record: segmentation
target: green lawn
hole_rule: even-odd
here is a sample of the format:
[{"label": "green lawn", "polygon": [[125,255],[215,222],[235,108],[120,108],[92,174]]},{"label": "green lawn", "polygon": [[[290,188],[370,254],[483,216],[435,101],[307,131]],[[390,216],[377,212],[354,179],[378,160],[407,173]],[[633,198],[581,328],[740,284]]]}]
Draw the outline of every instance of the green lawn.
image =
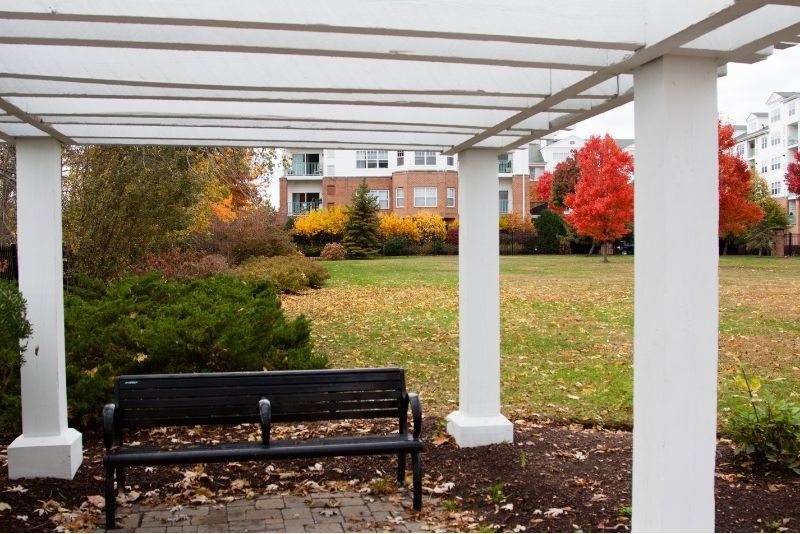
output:
[{"label": "green lawn", "polygon": [[[610,264],[581,256],[518,256],[501,258],[501,351],[503,410],[509,416],[534,413],[560,420],[597,422],[609,425],[630,425],[632,414],[632,359],[633,257],[613,257]],[[382,366],[395,365],[407,368],[409,388],[420,392],[429,414],[443,416],[457,406],[458,391],[457,256],[396,258],[365,261],[325,262],[332,275],[326,288],[302,295],[284,298],[287,314],[305,313],[312,321],[316,348],[330,356],[332,367]],[[765,382],[764,390],[800,401],[800,259],[742,257],[720,259],[720,402],[722,419],[736,392],[732,378],[740,364]]]}]

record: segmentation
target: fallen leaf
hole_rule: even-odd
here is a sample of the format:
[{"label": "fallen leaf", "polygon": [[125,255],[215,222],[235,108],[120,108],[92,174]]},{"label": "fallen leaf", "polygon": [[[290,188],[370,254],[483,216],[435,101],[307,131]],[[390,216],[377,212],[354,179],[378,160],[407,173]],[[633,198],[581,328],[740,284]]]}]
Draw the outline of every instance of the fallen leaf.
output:
[{"label": "fallen leaf", "polygon": [[12,487],[8,487],[3,491],[8,492],[24,494],[29,490],[20,485],[17,485]]},{"label": "fallen leaf", "polygon": [[93,506],[97,508],[101,509],[105,508],[105,498],[100,495],[93,495],[88,497],[87,496],[87,501]]},{"label": "fallen leaf", "polygon": [[2,511],[11,510],[12,508],[9,504],[4,502],[0,502],[0,511]]}]

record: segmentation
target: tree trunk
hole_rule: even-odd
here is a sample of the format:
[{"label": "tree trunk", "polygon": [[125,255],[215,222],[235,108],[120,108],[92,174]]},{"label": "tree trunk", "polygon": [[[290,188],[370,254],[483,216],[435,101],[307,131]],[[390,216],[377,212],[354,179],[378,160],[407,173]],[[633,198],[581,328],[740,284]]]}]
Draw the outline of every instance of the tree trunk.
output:
[{"label": "tree trunk", "polygon": [[728,251],[729,240],[727,238],[724,243],[723,251],[722,255],[727,257]]},{"label": "tree trunk", "polygon": [[596,241],[593,237],[592,242],[589,252],[588,251],[587,256],[591,256],[594,252],[594,250],[596,245]]},{"label": "tree trunk", "polygon": [[602,242],[601,247],[602,252],[603,256],[603,260],[604,264],[609,262],[607,254],[608,252],[608,246],[609,242]]}]

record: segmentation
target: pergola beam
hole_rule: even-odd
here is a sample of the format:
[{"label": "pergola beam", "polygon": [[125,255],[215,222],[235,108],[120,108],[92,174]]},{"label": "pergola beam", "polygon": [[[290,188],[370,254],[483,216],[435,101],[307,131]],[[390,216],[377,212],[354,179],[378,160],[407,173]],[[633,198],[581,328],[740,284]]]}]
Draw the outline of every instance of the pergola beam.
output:
[{"label": "pergola beam", "polygon": [[63,134],[39,118],[27,113],[18,107],[4,99],[0,97],[0,108],[8,114],[31,126],[64,144],[75,144],[73,140]]}]

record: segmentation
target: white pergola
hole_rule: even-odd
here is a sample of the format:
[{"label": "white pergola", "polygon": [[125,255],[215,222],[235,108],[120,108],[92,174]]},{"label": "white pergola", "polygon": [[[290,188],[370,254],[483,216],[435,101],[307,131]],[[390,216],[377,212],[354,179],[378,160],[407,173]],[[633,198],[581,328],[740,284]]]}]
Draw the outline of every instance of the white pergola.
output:
[{"label": "white pergola", "polygon": [[432,150],[459,155],[461,250],[459,259],[460,409],[449,416],[449,430],[464,447],[512,440],[513,427],[500,410],[499,259],[497,245],[496,155],[633,100],[637,148],[635,289],[633,527],[639,531],[713,531],[718,317],[717,239],[716,78],[726,63],[764,60],[774,48],[798,43],[800,0],[725,0],[480,0],[296,0],[289,2],[194,0],[0,0],[0,140],[17,145],[19,281],[34,329],[22,373],[23,433],[8,447],[9,478],[44,476],[72,478],[82,460],[81,435],[67,426],[63,318],[60,159],[63,144],[209,145]]}]

